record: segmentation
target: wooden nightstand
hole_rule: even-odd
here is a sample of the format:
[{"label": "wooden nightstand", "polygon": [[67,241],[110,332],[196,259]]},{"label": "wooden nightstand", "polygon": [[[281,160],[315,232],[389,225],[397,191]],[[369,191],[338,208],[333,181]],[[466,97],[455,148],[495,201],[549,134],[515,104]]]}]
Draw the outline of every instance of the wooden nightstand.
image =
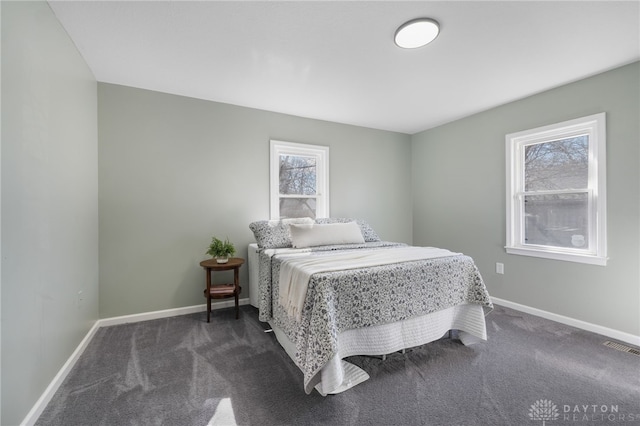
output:
[{"label": "wooden nightstand", "polygon": [[[235,297],[236,320],[239,318],[239,296],[241,289],[239,282],[239,269],[244,264],[245,260],[241,258],[230,258],[227,263],[217,263],[216,259],[210,259],[200,262],[200,266],[204,268],[206,272],[206,288],[203,295],[207,298],[207,322],[210,322],[211,304],[211,299],[218,299]],[[220,284],[212,285],[211,278],[212,271],[227,271],[234,270],[234,280],[233,284]]]}]

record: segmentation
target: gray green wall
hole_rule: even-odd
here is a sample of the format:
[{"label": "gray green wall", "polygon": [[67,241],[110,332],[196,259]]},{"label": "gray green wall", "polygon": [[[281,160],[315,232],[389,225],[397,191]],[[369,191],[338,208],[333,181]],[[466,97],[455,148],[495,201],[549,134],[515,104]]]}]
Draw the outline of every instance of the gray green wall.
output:
[{"label": "gray green wall", "polygon": [[[204,271],[197,264],[207,257],[204,253],[213,235],[229,238],[239,250],[238,255],[246,258],[246,246],[255,240],[248,226],[251,221],[269,219],[269,139],[330,146],[330,199],[331,215],[364,218],[386,239],[412,243],[410,150],[412,142],[409,135],[338,124],[120,86],[100,83],[98,87],[99,110],[100,314],[101,318],[203,304]],[[242,297],[248,297],[247,267],[242,267],[240,277],[244,287]]]},{"label": "gray green wall", "polygon": [[1,99],[2,104],[1,159],[1,281],[2,303],[1,344],[1,425],[14,425],[20,423],[98,318],[97,83],[46,2],[11,2],[1,1],[2,74]]},{"label": "gray green wall", "polygon": [[[617,69],[416,134],[412,138],[413,232],[414,244],[442,246],[469,254],[475,259],[492,295],[505,300],[640,336],[640,130],[640,64],[635,63]],[[607,135],[608,265],[604,267],[505,254],[505,134],[593,114],[600,112],[607,113]],[[495,262],[505,263],[505,275],[495,274]]]}]

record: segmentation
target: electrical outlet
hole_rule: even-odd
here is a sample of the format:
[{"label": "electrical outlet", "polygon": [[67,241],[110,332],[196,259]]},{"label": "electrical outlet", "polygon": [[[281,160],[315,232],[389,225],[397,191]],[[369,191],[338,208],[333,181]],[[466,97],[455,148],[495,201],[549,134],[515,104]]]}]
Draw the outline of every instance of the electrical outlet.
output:
[{"label": "electrical outlet", "polygon": [[497,262],[496,265],[496,273],[499,274],[504,274],[504,264],[502,263]]},{"label": "electrical outlet", "polygon": [[83,293],[82,291],[78,291],[77,296],[77,305],[79,309],[82,306],[84,298]]}]

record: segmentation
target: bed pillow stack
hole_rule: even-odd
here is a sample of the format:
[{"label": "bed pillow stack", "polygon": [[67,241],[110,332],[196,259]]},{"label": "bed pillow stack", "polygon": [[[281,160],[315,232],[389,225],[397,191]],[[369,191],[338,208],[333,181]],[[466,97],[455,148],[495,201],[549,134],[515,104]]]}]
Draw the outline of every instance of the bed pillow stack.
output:
[{"label": "bed pillow stack", "polygon": [[[315,225],[342,224],[355,223],[359,229],[359,239],[355,231],[355,225],[350,225],[345,228],[335,227],[337,228],[318,228],[318,232],[327,231],[332,233],[331,240],[355,241],[357,238],[359,243],[363,242],[375,242],[380,241],[379,237],[369,224],[362,220],[346,218],[319,218],[314,220],[310,218],[291,218],[293,219],[271,220],[267,220],[252,222],[249,227],[253,233],[257,243],[260,248],[287,248],[294,247],[292,240],[291,229],[292,226],[312,228]],[[311,242],[320,241],[312,235],[317,231],[308,231],[312,233],[304,237],[309,238]],[[350,234],[343,236],[336,236],[332,234],[340,233],[340,229]],[[347,244],[345,242],[333,244]],[[301,241],[302,245],[307,242]]]}]

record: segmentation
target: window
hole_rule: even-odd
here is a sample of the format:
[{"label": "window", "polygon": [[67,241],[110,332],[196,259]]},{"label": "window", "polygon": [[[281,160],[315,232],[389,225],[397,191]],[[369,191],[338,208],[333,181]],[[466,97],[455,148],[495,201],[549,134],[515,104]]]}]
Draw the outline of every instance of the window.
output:
[{"label": "window", "polygon": [[329,163],[329,147],[302,144],[270,140],[270,185],[271,201],[270,214],[272,219],[307,217],[329,217]]},{"label": "window", "polygon": [[506,249],[507,253],[602,265],[606,265],[606,221],[605,148],[606,144],[605,113],[594,115],[547,126],[506,135],[507,181],[507,233]]}]

